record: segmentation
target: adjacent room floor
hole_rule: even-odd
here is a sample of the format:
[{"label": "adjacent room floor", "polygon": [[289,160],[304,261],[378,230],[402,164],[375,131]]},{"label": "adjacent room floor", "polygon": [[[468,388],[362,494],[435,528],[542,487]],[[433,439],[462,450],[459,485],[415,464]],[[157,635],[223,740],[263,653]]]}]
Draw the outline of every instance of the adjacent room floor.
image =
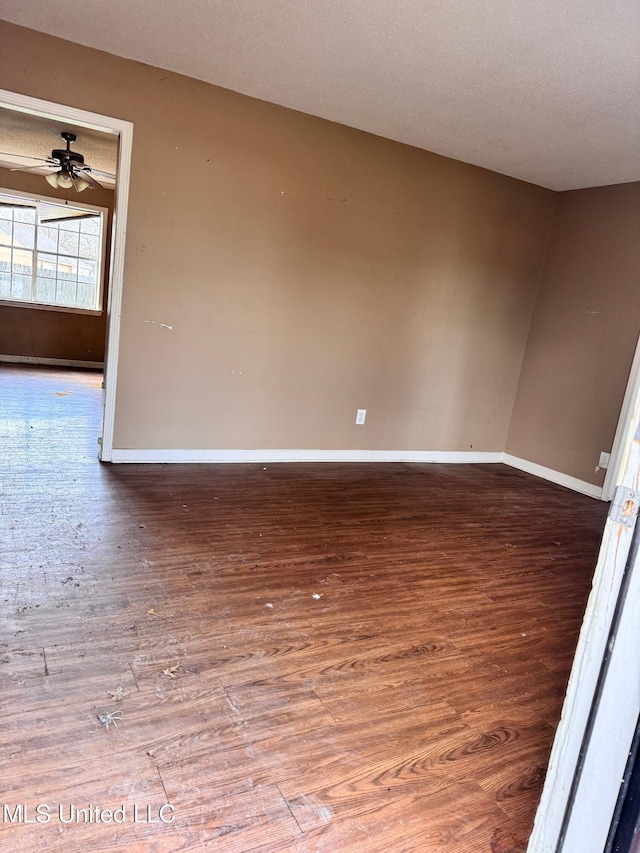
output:
[{"label": "adjacent room floor", "polygon": [[523,848],[530,832],[595,563],[606,505],[500,465],[317,464],[210,466],[102,466],[96,461],[101,377],[99,373],[4,367],[0,370],[2,419],[0,687],[2,691],[1,795],[6,808],[0,831],[1,849],[83,851],[325,851],[329,853],[505,853]]}]

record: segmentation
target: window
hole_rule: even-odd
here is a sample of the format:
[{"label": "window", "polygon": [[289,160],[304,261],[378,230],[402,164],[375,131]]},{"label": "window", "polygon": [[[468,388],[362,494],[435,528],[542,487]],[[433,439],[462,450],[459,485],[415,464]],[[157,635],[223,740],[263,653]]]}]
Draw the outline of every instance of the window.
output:
[{"label": "window", "polygon": [[105,220],[106,209],[87,205],[69,204],[53,199],[0,192],[0,300],[21,305],[40,306],[68,310],[101,311],[102,289],[102,258],[104,251]]}]

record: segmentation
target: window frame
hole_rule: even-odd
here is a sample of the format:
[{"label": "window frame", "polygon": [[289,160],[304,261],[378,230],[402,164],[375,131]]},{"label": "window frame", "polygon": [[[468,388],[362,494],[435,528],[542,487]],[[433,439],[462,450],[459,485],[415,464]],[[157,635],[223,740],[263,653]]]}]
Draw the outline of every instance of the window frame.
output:
[{"label": "window frame", "polygon": [[[97,205],[83,203],[46,195],[15,190],[0,186],[0,195],[7,195],[13,198],[23,198],[37,202],[62,206],[68,201],[70,206],[82,210],[96,212],[100,215],[102,224],[97,276],[98,284],[98,303],[100,307],[95,309],[91,308],[56,305],[51,303],[16,300],[5,297],[0,297],[0,306],[32,309],[81,314],[95,316],[101,316],[104,312],[104,283],[106,245],[109,216],[109,208]],[[33,251],[33,275],[37,270],[37,236],[38,226],[36,225],[34,240],[34,249],[25,251]],[[47,227],[44,222],[42,227]]]}]

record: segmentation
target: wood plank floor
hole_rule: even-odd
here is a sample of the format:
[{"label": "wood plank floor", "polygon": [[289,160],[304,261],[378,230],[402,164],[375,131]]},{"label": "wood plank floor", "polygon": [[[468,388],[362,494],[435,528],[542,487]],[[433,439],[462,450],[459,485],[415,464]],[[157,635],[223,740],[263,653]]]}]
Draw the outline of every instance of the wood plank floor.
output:
[{"label": "wood plank floor", "polygon": [[[593,571],[607,506],[500,465],[323,464],[211,466],[103,466],[96,462],[100,374],[4,366],[0,371],[2,422],[0,596],[1,780],[4,814],[0,829],[0,848],[13,851],[190,851],[332,853],[507,853],[523,849],[531,829]],[[68,822],[74,806],[99,822]],[[117,724],[104,728],[97,716],[119,711]],[[88,809],[117,809],[121,824]],[[36,806],[48,807],[49,822],[36,822]]]}]

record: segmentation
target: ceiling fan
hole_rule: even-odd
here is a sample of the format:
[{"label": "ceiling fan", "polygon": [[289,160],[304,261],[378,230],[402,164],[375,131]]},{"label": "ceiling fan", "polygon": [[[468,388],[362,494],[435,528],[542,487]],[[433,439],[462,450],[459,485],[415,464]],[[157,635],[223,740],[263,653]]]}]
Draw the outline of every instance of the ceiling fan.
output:
[{"label": "ceiling fan", "polygon": [[[75,142],[77,137],[74,133],[63,131],[60,135],[66,142],[66,149],[54,149],[49,158],[28,157],[28,159],[38,161],[36,165],[25,167],[25,170],[48,168],[56,170],[45,176],[45,180],[53,187],[66,189],[73,188],[79,192],[89,189],[104,188],[90,173],[95,172],[110,179],[116,177],[109,173],[92,169],[89,165],[85,164],[83,155],[76,151],[71,150],[71,143]],[[10,157],[25,157],[25,155],[0,152],[0,157],[3,153]],[[12,171],[18,171],[15,167]]]}]

